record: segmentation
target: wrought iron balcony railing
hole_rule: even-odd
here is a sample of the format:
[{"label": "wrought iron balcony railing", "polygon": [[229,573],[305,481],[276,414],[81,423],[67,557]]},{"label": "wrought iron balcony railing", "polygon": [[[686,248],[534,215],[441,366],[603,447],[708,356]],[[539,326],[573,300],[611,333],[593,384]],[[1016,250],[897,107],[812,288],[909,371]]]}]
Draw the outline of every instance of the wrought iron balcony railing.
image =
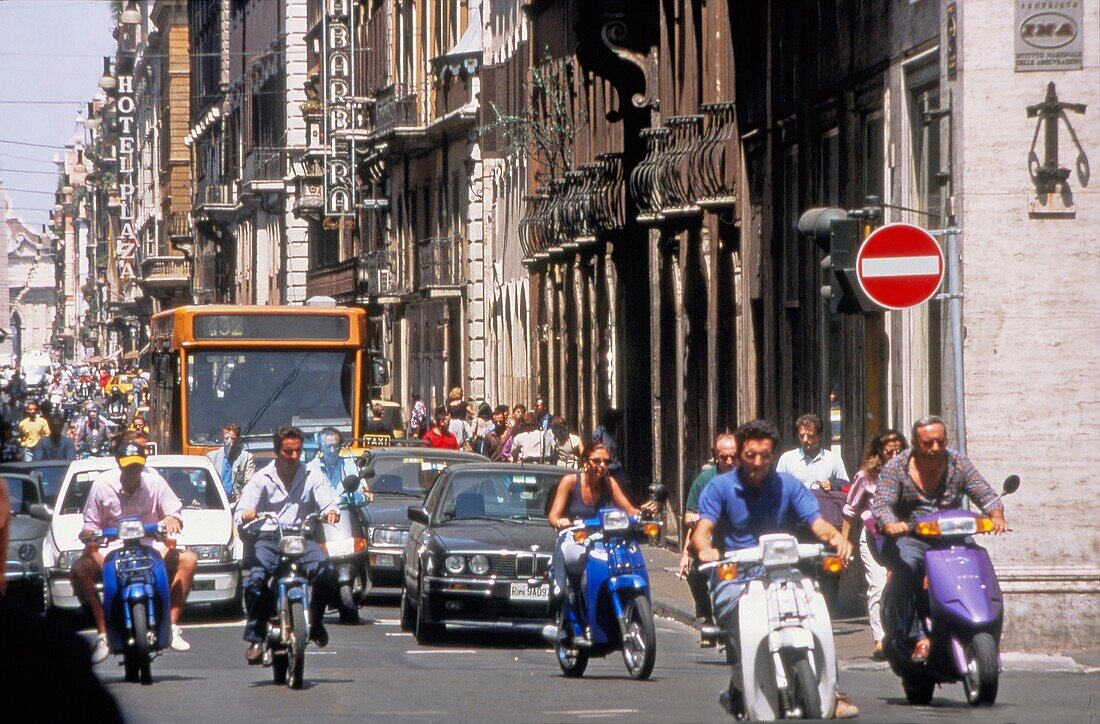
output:
[{"label": "wrought iron balcony railing", "polygon": [[236,185],[232,183],[200,183],[195,200],[195,207],[216,207],[232,209],[237,205],[237,194]]},{"label": "wrought iron balcony railing", "polygon": [[453,236],[449,237],[437,237],[421,240],[417,246],[417,259],[418,289],[428,291],[439,288],[456,288],[464,284],[464,243],[462,237]]},{"label": "wrought iron balcony railing", "polygon": [[420,100],[414,87],[407,87],[401,84],[393,84],[379,93],[373,110],[374,118],[373,127],[375,133],[382,133],[402,128],[415,128],[424,125],[420,114]]},{"label": "wrought iron balcony railing", "polygon": [[189,287],[191,278],[191,266],[189,260],[182,256],[149,256],[141,261],[141,285],[148,288],[183,287]]},{"label": "wrought iron balcony railing", "polygon": [[372,250],[367,252],[360,258],[359,273],[359,283],[365,294],[372,296],[394,296],[407,292],[401,261],[403,257],[395,251],[389,250]]},{"label": "wrought iron balcony railing", "polygon": [[282,180],[286,176],[287,164],[287,154],[284,148],[254,147],[248,154],[245,166],[245,180],[274,181]]}]

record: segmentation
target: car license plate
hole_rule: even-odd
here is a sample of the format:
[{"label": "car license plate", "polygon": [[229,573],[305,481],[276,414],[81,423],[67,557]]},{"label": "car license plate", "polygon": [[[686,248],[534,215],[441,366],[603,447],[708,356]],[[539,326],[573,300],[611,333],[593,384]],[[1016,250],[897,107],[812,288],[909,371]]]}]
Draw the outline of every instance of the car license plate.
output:
[{"label": "car license plate", "polygon": [[212,579],[206,579],[204,580],[194,580],[192,586],[193,590],[200,591],[210,591],[215,590],[215,581]]},{"label": "car license plate", "polygon": [[549,596],[549,583],[545,583],[535,586],[531,586],[524,582],[510,582],[509,596],[511,600],[526,601],[535,601],[544,602],[548,600]]}]

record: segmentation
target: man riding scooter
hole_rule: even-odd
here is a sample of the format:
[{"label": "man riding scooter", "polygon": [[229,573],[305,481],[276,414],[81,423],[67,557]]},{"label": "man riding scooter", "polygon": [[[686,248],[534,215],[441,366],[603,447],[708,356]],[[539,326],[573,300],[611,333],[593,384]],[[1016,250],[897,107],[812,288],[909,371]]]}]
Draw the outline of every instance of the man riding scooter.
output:
[{"label": "man riding scooter", "polygon": [[926,597],[923,585],[925,574],[925,554],[932,544],[928,541],[910,536],[909,520],[935,511],[962,507],[964,495],[969,497],[992,519],[993,533],[1000,534],[1007,530],[1003,506],[997,494],[967,457],[947,446],[946,422],[938,416],[925,416],[915,422],[912,431],[913,448],[897,455],[881,471],[871,508],[877,528],[887,536],[882,551],[885,565],[893,574],[883,602],[885,621],[895,622],[895,629],[886,633],[896,642],[912,643],[911,661],[918,664],[928,660],[931,644],[921,615]]},{"label": "man riding scooter", "polygon": [[[835,547],[840,558],[847,563],[852,553],[851,543],[836,528],[821,517],[817,502],[811,492],[792,476],[775,472],[771,468],[779,440],[778,430],[769,421],[757,420],[742,424],[735,432],[738,448],[738,465],[734,470],[716,476],[702,493],[699,502],[699,520],[692,541],[700,563],[717,562],[725,551],[744,549],[758,544],[759,536],[768,533],[789,532],[798,521],[807,526],[818,540]],[[711,581],[715,620],[720,627],[729,633],[727,644],[731,661],[736,659],[737,603],[747,585],[743,580]],[[723,694],[725,706],[732,711],[741,711],[739,700],[742,695],[731,676],[730,689]],[[858,709],[843,697],[838,696],[835,718],[848,718],[858,714]]]},{"label": "man riding scooter", "polygon": [[[254,564],[246,579],[244,591],[248,615],[244,637],[249,643],[245,658],[251,666],[263,662],[263,642],[267,624],[275,605],[274,596],[267,583],[275,572],[279,562],[278,526],[301,528],[310,514],[320,512],[324,521],[332,524],[339,521],[341,515],[335,508],[337,494],[320,473],[308,470],[300,461],[304,435],[297,427],[284,426],[276,429],[273,440],[277,459],[254,474],[242,491],[234,517],[238,525],[254,521],[258,513],[273,512],[279,519],[263,521],[255,545]],[[336,584],[335,571],[327,555],[316,541],[309,540],[299,563],[314,588],[309,601],[310,640],[322,649],[329,641],[322,619],[326,605],[334,595]]]},{"label": "man riding scooter", "polygon": [[[163,477],[155,470],[144,467],[147,455],[144,445],[125,437],[119,444],[116,455],[119,468],[105,471],[95,479],[88,494],[83,513],[85,533],[97,533],[116,526],[121,518],[140,518],[144,524],[161,523],[169,536],[182,531],[182,504]],[[82,601],[91,610],[98,633],[92,659],[95,664],[104,661],[109,654],[103,606],[95,585],[102,579],[105,552],[88,545],[80,559],[73,564],[71,571],[73,585]],[[165,549],[161,543],[154,544],[162,554],[170,580],[172,637],[171,648],[176,651],[188,651],[191,645],[184,640],[178,622],[181,611],[190,591],[198,560],[195,552],[177,548]]]}]

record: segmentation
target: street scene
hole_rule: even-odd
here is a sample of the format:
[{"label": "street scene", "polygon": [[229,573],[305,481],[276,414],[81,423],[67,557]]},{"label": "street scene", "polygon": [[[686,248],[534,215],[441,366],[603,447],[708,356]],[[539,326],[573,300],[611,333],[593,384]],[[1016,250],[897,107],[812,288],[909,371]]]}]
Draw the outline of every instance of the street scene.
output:
[{"label": "street scene", "polygon": [[0,0],[0,288],[0,571],[0,677],[13,694],[4,714],[13,721],[301,720],[468,721],[1100,721],[1100,533],[1090,519],[1100,426],[1100,257],[1094,244],[1100,198],[1088,161],[1100,147],[1100,0],[1066,2],[563,0]]}]

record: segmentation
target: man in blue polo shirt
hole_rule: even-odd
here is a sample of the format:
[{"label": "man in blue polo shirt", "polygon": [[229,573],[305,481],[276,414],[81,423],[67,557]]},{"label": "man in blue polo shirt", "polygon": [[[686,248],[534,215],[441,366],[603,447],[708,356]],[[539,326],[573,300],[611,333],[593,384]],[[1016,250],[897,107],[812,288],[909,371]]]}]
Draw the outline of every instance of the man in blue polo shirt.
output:
[{"label": "man in blue polo shirt", "polygon": [[[851,543],[832,525],[822,518],[815,496],[793,476],[775,472],[771,468],[780,435],[774,425],[761,419],[742,424],[735,432],[738,448],[738,468],[716,476],[704,490],[699,501],[699,520],[692,541],[700,563],[717,561],[727,551],[757,546],[759,536],[768,533],[789,532],[798,521],[806,525],[817,539],[836,548],[840,557],[847,563],[851,555]],[[729,650],[735,661],[737,603],[747,584],[736,581],[716,582],[713,589],[714,618],[720,627],[729,632]]]}]

